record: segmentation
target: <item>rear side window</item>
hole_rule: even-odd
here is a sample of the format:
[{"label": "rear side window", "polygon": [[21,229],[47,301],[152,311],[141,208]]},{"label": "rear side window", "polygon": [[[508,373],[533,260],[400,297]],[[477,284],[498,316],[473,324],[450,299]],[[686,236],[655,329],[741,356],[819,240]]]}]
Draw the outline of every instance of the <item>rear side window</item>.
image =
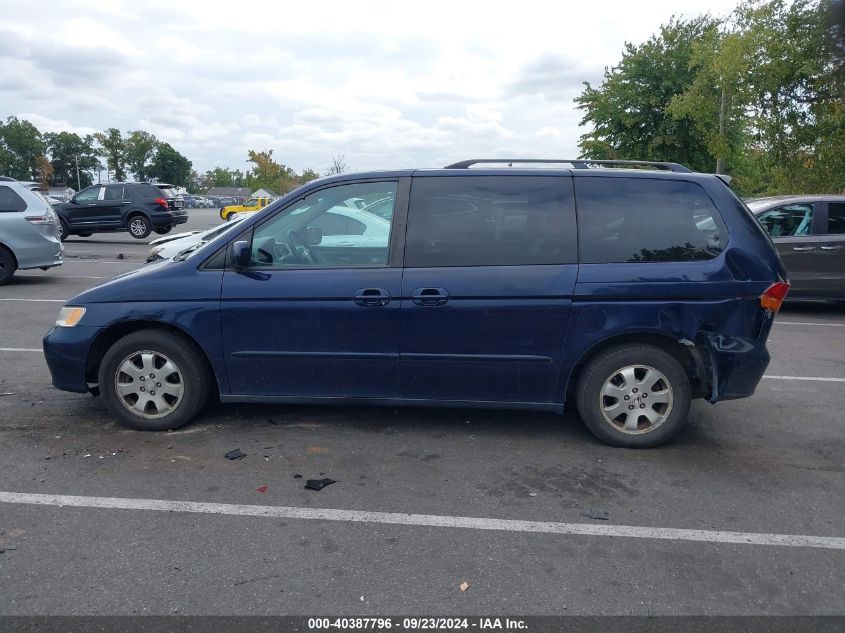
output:
[{"label": "rear side window", "polygon": [[161,189],[153,185],[147,184],[139,184],[133,186],[134,192],[141,198],[155,198],[162,197],[163,193]]},{"label": "rear side window", "polygon": [[832,202],[828,204],[828,228],[827,233],[840,235],[845,234],[845,203],[836,203]]},{"label": "rear side window", "polygon": [[405,267],[415,267],[564,264],[577,262],[576,229],[571,177],[505,176],[472,176],[468,177],[414,177],[411,191],[405,254]]},{"label": "rear side window", "polygon": [[582,263],[694,261],[712,259],[723,249],[727,241],[727,229],[718,211],[703,188],[693,182],[644,178],[579,177],[574,180],[578,206],[579,244]]},{"label": "rear side window", "polygon": [[5,186],[0,186],[0,213],[5,212],[15,212],[24,211],[27,207],[25,201],[11,187]]},{"label": "rear side window", "polygon": [[106,186],[105,191],[104,200],[109,201],[122,200],[125,198],[124,193],[124,187],[120,186]]}]

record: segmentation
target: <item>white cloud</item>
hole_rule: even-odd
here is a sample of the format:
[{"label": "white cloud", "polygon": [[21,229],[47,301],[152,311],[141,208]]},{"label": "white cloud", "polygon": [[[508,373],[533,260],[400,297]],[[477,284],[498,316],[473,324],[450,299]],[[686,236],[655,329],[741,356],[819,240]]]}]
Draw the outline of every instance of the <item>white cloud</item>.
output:
[{"label": "white cloud", "polygon": [[595,5],[527,1],[516,3],[491,0],[483,4],[432,0],[421,9],[385,0],[309,3],[268,3],[257,0],[147,0],[142,4],[132,1],[68,0],[39,12],[36,28],[29,1],[5,0],[0,33],[0,117],[18,114],[45,131],[67,129],[83,133],[115,126],[123,130],[146,129],[184,152],[201,171],[219,165],[244,168],[248,149],[269,149],[291,167],[325,169],[333,154],[344,154],[348,163],[358,169],[433,166],[472,156],[570,156],[577,153],[580,115],[571,102],[584,80],[599,81],[603,67],[618,62],[625,41],[642,42],[674,14],[725,13],[735,5],[734,0],[714,0],[704,7],[696,0],[630,2],[615,0]]}]

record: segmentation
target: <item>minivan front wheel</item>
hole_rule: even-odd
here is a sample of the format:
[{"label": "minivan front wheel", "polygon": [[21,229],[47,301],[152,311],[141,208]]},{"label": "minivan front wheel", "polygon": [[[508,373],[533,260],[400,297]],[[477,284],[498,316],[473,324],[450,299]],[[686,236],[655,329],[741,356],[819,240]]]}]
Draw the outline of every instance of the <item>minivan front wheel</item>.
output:
[{"label": "minivan front wheel", "polygon": [[135,239],[144,239],[149,236],[152,230],[151,222],[145,216],[137,215],[130,217],[128,226],[129,232]]},{"label": "minivan front wheel", "polygon": [[100,365],[99,378],[99,391],[109,412],[123,425],[139,430],[168,430],[178,428],[192,421],[207,402],[211,387],[210,373],[200,353],[179,336],[157,330],[145,330],[130,334],[119,340],[107,351]]},{"label": "minivan front wheel", "polygon": [[691,397],[689,380],[683,367],[670,353],[651,345],[631,344],[608,349],[591,359],[580,375],[576,394],[578,410],[589,430],[601,440],[615,446],[635,448],[653,447],[666,442],[680,430],[687,420]]}]

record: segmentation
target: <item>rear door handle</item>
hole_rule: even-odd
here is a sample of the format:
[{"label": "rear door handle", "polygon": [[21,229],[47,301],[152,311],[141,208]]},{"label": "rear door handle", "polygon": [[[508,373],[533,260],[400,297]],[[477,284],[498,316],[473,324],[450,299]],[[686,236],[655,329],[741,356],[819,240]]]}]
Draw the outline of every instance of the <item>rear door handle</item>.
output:
[{"label": "rear door handle", "polygon": [[366,288],[357,290],[353,296],[353,300],[357,305],[371,307],[382,307],[388,304],[391,299],[391,295],[386,289],[380,288]]},{"label": "rear door handle", "polygon": [[820,247],[820,249],[826,251],[836,251],[841,250],[842,246],[840,245],[824,245]]},{"label": "rear door handle", "polygon": [[414,303],[421,306],[440,306],[446,304],[449,299],[449,293],[443,288],[418,288],[412,292],[411,297]]},{"label": "rear door handle", "polygon": [[802,252],[815,250],[816,246],[796,246],[792,248],[793,251]]}]

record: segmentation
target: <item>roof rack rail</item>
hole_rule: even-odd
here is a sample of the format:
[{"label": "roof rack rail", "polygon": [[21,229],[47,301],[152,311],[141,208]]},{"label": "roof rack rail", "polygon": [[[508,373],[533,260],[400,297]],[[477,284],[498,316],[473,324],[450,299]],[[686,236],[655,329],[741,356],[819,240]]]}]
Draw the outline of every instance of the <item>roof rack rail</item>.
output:
[{"label": "roof rack rail", "polygon": [[471,159],[447,165],[445,169],[465,169],[477,164],[506,164],[511,165],[515,163],[544,164],[554,164],[565,163],[572,164],[575,169],[587,169],[595,167],[610,166],[647,166],[679,173],[691,173],[690,169],[681,164],[670,162],[623,160],[561,159]]},{"label": "roof rack rail", "polygon": [[0,176],[0,181],[9,182],[17,182],[16,179],[9,177],[4,176]]}]

